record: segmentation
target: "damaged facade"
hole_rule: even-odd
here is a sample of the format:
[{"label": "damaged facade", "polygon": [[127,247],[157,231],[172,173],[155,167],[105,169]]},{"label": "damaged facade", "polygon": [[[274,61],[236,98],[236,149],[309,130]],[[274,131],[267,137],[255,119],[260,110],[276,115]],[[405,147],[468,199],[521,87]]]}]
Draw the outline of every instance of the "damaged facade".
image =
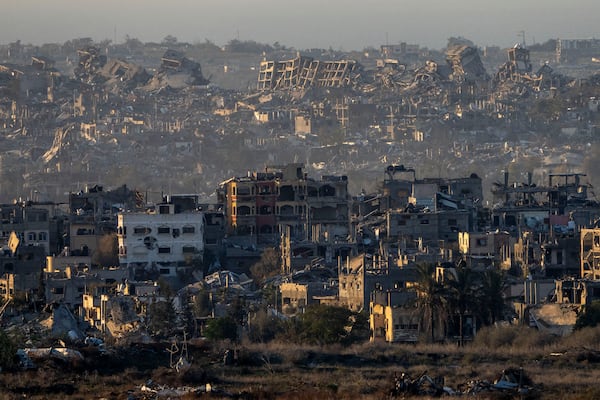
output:
[{"label": "damaged facade", "polygon": [[192,269],[195,264],[202,261],[204,248],[204,214],[197,210],[197,197],[170,197],[164,202],[157,204],[155,208],[146,212],[129,213],[125,212],[118,215],[117,231],[119,242],[119,262],[121,267],[128,269],[130,276],[138,278],[147,272],[152,271],[164,276],[176,276],[178,270]]}]

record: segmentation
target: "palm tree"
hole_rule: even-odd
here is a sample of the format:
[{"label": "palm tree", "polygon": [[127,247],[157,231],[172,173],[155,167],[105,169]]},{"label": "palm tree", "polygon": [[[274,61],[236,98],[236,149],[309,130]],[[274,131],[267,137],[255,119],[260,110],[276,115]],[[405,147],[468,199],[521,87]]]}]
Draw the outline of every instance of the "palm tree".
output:
[{"label": "palm tree", "polygon": [[455,270],[454,274],[448,274],[448,279],[447,283],[449,294],[449,301],[452,307],[459,317],[459,327],[460,347],[464,342],[464,318],[467,311],[471,311],[477,306],[476,292],[477,290],[476,275],[472,269],[461,263]]},{"label": "palm tree", "polygon": [[421,310],[423,319],[429,319],[429,324],[431,339],[433,343],[435,340],[435,321],[440,319],[446,307],[446,295],[444,287],[436,278],[435,274],[436,270],[435,264],[424,263],[417,266],[418,279],[415,286],[417,293],[417,300],[418,308]]},{"label": "palm tree", "polygon": [[493,325],[502,315],[505,307],[504,294],[506,287],[506,281],[503,273],[497,270],[489,270],[484,273],[481,281],[480,298],[480,312],[484,324],[489,325]]}]

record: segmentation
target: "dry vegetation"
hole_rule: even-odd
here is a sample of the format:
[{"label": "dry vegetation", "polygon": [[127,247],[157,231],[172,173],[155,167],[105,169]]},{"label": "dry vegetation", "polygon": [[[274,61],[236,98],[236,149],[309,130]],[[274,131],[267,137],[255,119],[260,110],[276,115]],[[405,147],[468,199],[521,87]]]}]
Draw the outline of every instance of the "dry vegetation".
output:
[{"label": "dry vegetation", "polygon": [[[178,374],[167,367],[168,355],[163,346],[121,349],[110,356],[88,356],[85,365],[67,366],[49,362],[34,371],[8,371],[0,374],[0,399],[32,398],[117,399],[148,399],[157,397],[140,392],[140,387],[150,379],[157,384],[173,387],[190,386],[194,388],[209,382],[217,391],[211,398],[278,399],[377,399],[388,398],[395,374],[403,372],[415,377],[427,370],[428,375],[444,377],[446,386],[461,390],[469,381],[497,379],[502,370],[509,367],[522,367],[533,382],[536,390],[526,398],[557,399],[577,399],[600,398],[600,390],[597,385],[600,378],[600,328],[586,328],[560,340],[524,327],[503,327],[482,329],[474,342],[460,348],[452,344],[389,345],[367,343],[348,347],[336,346],[302,346],[279,342],[264,344],[232,344],[221,342],[189,349],[194,366],[186,374]],[[232,366],[223,366],[223,353],[226,348],[237,349],[237,359]],[[511,398],[498,393],[484,393],[479,398]]]}]

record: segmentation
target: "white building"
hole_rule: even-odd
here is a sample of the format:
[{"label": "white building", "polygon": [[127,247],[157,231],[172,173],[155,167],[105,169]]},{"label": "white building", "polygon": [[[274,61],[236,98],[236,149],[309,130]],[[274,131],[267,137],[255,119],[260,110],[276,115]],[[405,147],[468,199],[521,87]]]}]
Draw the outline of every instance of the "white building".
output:
[{"label": "white building", "polygon": [[191,268],[197,260],[201,260],[203,256],[204,244],[204,216],[202,212],[195,210],[176,212],[177,208],[175,204],[169,203],[164,203],[156,206],[156,210],[151,212],[119,213],[118,218],[118,231],[119,257],[120,266],[128,269],[133,276],[141,270],[151,271],[156,270],[163,276],[176,276],[178,270],[185,270]]}]

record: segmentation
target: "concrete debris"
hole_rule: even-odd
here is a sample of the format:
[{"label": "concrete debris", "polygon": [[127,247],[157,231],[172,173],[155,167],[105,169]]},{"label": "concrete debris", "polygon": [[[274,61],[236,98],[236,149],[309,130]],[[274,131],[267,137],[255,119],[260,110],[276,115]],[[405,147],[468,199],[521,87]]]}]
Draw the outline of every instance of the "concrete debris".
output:
[{"label": "concrete debris", "polygon": [[531,308],[529,312],[530,316],[530,324],[538,329],[538,330],[560,336],[565,336],[571,333],[575,324],[580,307],[578,305],[550,303],[551,304],[544,304]]},{"label": "concrete debris", "polygon": [[138,65],[121,60],[113,59],[108,61],[98,73],[107,80],[103,85],[110,91],[114,93],[131,90],[139,86],[145,85],[151,77],[144,68]]},{"label": "concrete debris", "polygon": [[153,399],[168,398],[179,398],[193,396],[197,396],[206,393],[210,393],[214,392],[212,385],[209,383],[195,387],[184,386],[180,387],[170,387],[163,385],[159,385],[151,380],[140,386],[140,391],[144,393],[149,393],[154,395]]},{"label": "concrete debris", "polygon": [[77,52],[79,59],[77,66],[74,71],[76,77],[84,82],[91,83],[96,77],[98,72],[103,68],[107,61],[107,56],[100,54],[100,49],[94,46],[90,46],[79,50]]},{"label": "concrete debris", "polygon": [[411,395],[417,395],[435,397],[439,397],[447,393],[443,384],[443,378],[432,378],[424,372],[416,378],[412,378],[404,372],[394,378],[394,386],[390,394],[393,397]]},{"label": "concrete debris", "polygon": [[109,301],[110,314],[113,322],[119,325],[130,324],[139,320],[138,314],[136,314],[134,301],[132,297],[128,296],[119,296],[117,297],[112,297]]},{"label": "concrete debris", "polygon": [[432,397],[453,396],[480,396],[486,393],[498,392],[505,395],[516,396],[526,395],[534,392],[537,388],[522,368],[509,368],[502,370],[498,377],[493,383],[486,380],[472,380],[465,383],[455,390],[449,386],[445,386],[443,377],[433,378],[429,376],[425,372],[414,379],[404,372],[399,375],[394,377],[394,384],[389,397],[424,396]]},{"label": "concrete debris", "polygon": [[52,316],[41,323],[51,330],[51,337],[56,338],[62,338],[67,337],[73,340],[81,340],[85,337],[79,328],[79,325],[76,319],[68,308],[64,305],[59,305],[53,312]]},{"label": "concrete debris", "polygon": [[463,45],[461,46],[455,46],[447,49],[446,54],[446,59],[452,70],[450,77],[453,80],[457,82],[480,80],[487,80],[488,76],[484,66],[480,58],[478,49],[470,46]]},{"label": "concrete debris", "polygon": [[206,85],[210,82],[202,75],[200,64],[185,57],[181,52],[173,50],[167,50],[161,59],[162,63],[158,71],[151,79],[145,87],[146,91],[154,91],[171,88],[172,89],[182,89],[191,86],[199,86]]},{"label": "concrete debris", "polygon": [[250,290],[253,282],[245,273],[239,274],[229,271],[219,271],[205,277],[205,281],[206,285],[211,289],[224,288],[236,288],[246,290]]},{"label": "concrete debris", "polygon": [[66,362],[77,362],[85,360],[83,356],[80,351],[69,348],[63,347],[51,347],[49,348],[28,348],[22,349],[24,354],[25,354],[32,360],[37,360],[41,361],[43,360],[54,359]]}]

